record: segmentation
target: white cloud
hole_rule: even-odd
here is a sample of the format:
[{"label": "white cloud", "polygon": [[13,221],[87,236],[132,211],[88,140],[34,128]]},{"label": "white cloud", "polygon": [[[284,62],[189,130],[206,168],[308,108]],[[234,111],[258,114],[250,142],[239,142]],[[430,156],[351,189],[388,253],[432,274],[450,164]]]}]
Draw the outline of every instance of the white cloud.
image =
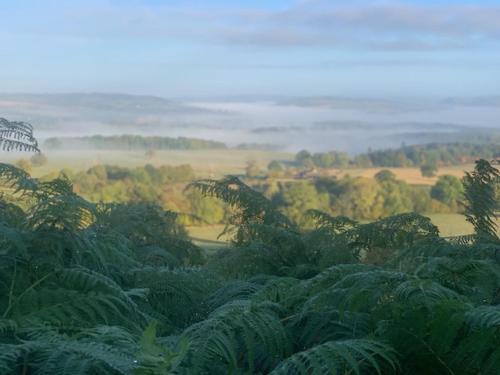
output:
[{"label": "white cloud", "polygon": [[49,1],[41,8],[25,8],[28,12],[17,14],[23,18],[9,17],[8,10],[0,13],[4,21],[0,27],[0,31],[16,32],[52,33],[96,38],[126,38],[169,39],[267,47],[326,47],[401,50],[464,49],[500,42],[500,6],[488,5],[447,4],[435,5],[424,3],[362,1],[301,0],[283,10],[256,9],[215,8],[208,5],[195,7],[186,2],[168,6],[153,2],[129,1],[124,2],[90,0],[85,2],[65,1]]}]

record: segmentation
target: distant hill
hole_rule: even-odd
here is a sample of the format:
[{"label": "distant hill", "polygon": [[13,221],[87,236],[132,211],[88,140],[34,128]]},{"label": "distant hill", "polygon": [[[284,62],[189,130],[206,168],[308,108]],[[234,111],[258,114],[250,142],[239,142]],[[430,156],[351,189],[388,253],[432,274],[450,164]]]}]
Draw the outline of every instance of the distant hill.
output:
[{"label": "distant hill", "polygon": [[5,94],[0,94],[0,112],[2,116],[10,119],[28,121],[40,128],[48,129],[61,126],[67,127],[87,124],[96,125],[100,124],[107,125],[134,126],[141,125],[155,125],[177,116],[209,114],[213,111],[154,96],[149,96],[107,93],[78,93],[56,94]]},{"label": "distant hill", "polygon": [[207,111],[205,110],[185,105],[174,101],[159,97],[148,95],[133,95],[117,93],[68,93],[64,94],[0,94],[0,101],[8,101],[13,104],[17,102],[19,105],[34,106],[34,105],[43,106],[59,107],[100,111],[124,111],[138,113],[157,113],[165,114],[173,111],[180,112]]}]

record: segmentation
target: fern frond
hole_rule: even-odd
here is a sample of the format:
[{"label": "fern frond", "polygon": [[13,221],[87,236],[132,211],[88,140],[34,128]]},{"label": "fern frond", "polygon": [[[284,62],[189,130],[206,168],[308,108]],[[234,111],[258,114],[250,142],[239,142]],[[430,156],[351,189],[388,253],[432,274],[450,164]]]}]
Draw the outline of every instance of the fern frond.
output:
[{"label": "fern frond", "polygon": [[136,366],[134,359],[131,353],[108,344],[101,343],[97,341],[77,340],[58,335],[55,335],[51,338],[45,336],[43,340],[31,341],[27,346],[34,365],[38,368],[38,373],[43,374],[88,374],[92,373],[107,374],[130,374]]},{"label": "fern frond", "polygon": [[149,306],[148,313],[153,316],[163,324],[162,329],[167,329],[183,328],[206,317],[209,311],[209,297],[220,284],[214,275],[198,268],[180,268],[179,269],[144,267],[131,270],[128,281],[136,287],[147,289],[146,300]]},{"label": "fern frond", "polygon": [[95,220],[95,207],[92,203],[88,202],[73,192],[73,187],[70,181],[66,178],[59,178],[52,181],[40,183],[35,193],[38,201],[31,210],[29,220],[30,226],[34,228],[44,227],[61,229],[63,228],[75,231],[86,228],[92,224]]},{"label": "fern frond", "polygon": [[403,273],[383,270],[374,270],[371,271],[355,273],[346,275],[331,287],[312,296],[304,303],[304,308],[311,309],[321,309],[326,306],[344,311],[345,310],[376,313],[384,310],[384,308],[394,302],[395,295],[394,290],[402,283],[408,279],[407,275]]},{"label": "fern frond", "polygon": [[500,306],[480,306],[470,310],[466,314],[466,320],[467,324],[473,328],[486,329],[498,329],[500,326]]},{"label": "fern frond", "polygon": [[360,225],[354,229],[351,235],[355,235],[355,243],[366,248],[380,247],[385,248],[400,248],[412,245],[417,241],[426,238],[437,238],[439,234],[438,228],[431,223],[430,219],[421,215],[414,213],[406,213],[389,217],[372,223]]},{"label": "fern frond", "polygon": [[38,181],[31,178],[29,174],[23,170],[12,165],[3,163],[0,163],[0,180],[4,183],[16,193],[20,193],[24,194],[33,193],[38,187]]},{"label": "fern frond", "polygon": [[390,346],[373,340],[363,339],[357,339],[355,340],[332,341],[316,346],[308,350],[294,354],[279,364],[277,368],[270,373],[275,375],[282,374],[290,375],[295,374],[306,375],[315,374],[344,374],[351,373],[359,375],[366,373],[374,372],[380,375],[392,372],[396,372],[398,365],[395,352]]},{"label": "fern frond", "polygon": [[466,202],[465,207],[466,211],[465,215],[467,220],[473,225],[479,241],[499,241],[497,234],[497,226],[495,221],[498,204],[496,193],[497,186],[500,182],[500,171],[484,159],[476,161],[475,171],[466,173],[463,180],[465,192],[464,194]]},{"label": "fern frond", "polygon": [[0,343],[0,372],[6,374],[14,374],[18,368],[18,363],[20,358],[24,355],[24,351],[22,346],[13,344],[6,344]]},{"label": "fern frond", "polygon": [[40,152],[37,141],[33,135],[33,127],[29,124],[25,122],[21,122],[9,121],[4,118],[0,118],[0,147],[5,151],[19,151]]},{"label": "fern frond", "polygon": [[292,228],[293,226],[290,220],[277,209],[274,204],[262,195],[243,183],[236,176],[229,176],[221,180],[201,180],[190,184],[188,188],[194,188],[199,190],[204,195],[218,198],[237,211],[229,220],[229,225],[226,231],[228,234],[234,227],[234,233],[233,242],[240,245],[253,239],[252,234],[248,232],[248,224],[262,224],[270,226],[285,228]]},{"label": "fern frond", "polygon": [[249,373],[269,370],[276,365],[280,358],[284,358],[290,351],[290,341],[278,315],[279,310],[277,305],[268,303],[255,304],[250,301],[233,301],[217,309],[205,320],[195,324],[187,329],[182,336],[190,342],[189,355],[189,362],[185,365],[195,372],[213,372],[218,366],[223,365],[228,370],[246,369]]},{"label": "fern frond", "polygon": [[340,216],[334,217],[324,212],[317,210],[311,209],[313,210],[308,210],[305,214],[313,219],[316,223],[318,228],[325,228],[331,231],[336,234],[344,232],[356,226],[357,222],[351,219],[344,216]]},{"label": "fern frond", "polygon": [[235,281],[225,283],[222,287],[216,290],[213,294],[209,296],[208,301],[212,308],[217,308],[233,300],[242,300],[249,299],[258,291],[263,287],[258,284],[246,281],[235,280]]},{"label": "fern frond", "polygon": [[370,265],[360,264],[342,264],[344,265],[333,266],[323,271],[314,277],[310,279],[303,282],[304,286],[310,295],[312,295],[327,289],[335,284],[347,275],[374,270],[376,267]]},{"label": "fern frond", "polygon": [[420,277],[432,279],[449,288],[482,304],[488,304],[494,301],[496,295],[500,289],[500,271],[495,263],[490,260],[480,260],[468,259],[464,257],[457,258],[445,257],[436,257],[428,260],[416,269],[415,274]]},{"label": "fern frond", "polygon": [[139,351],[137,355],[137,360],[138,364],[133,373],[137,375],[175,374],[182,371],[182,363],[185,359],[188,352],[189,344],[186,340],[181,340],[172,348],[167,345],[161,345],[157,339],[156,334],[156,322],[151,322],[145,330],[141,338],[139,345]]},{"label": "fern frond", "polygon": [[449,289],[430,279],[425,279],[413,278],[399,285],[395,290],[396,297],[403,303],[416,304],[420,304],[430,308],[436,303],[440,303],[444,300],[463,300],[463,298],[457,293],[450,289]]},{"label": "fern frond", "polygon": [[65,269],[51,277],[48,274],[38,287],[31,287],[16,296],[8,317],[22,326],[38,326],[49,325],[61,327],[69,326],[87,328],[100,324],[119,324],[137,330],[144,324],[144,319],[136,304],[123,289],[110,279],[101,274],[83,269]]}]

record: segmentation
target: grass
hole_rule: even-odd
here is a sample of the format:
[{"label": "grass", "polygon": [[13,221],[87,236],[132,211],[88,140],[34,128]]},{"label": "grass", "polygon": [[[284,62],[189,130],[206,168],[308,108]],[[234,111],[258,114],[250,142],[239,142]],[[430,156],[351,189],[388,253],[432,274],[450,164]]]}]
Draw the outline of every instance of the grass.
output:
[{"label": "grass", "polygon": [[[427,214],[427,215],[435,225],[439,228],[441,236],[445,237],[469,234],[473,234],[473,228],[471,224],[466,221],[464,216],[460,214]],[[500,236],[500,218],[497,218],[497,228]]]},{"label": "grass", "polygon": [[[473,228],[471,224],[466,221],[464,216],[460,214],[426,214],[439,229],[441,236],[446,237],[470,234],[473,233]],[[187,228],[189,233],[189,234],[196,244],[208,250],[211,250],[222,247],[227,246],[228,242],[228,238],[218,238],[218,235],[224,230],[224,225],[209,225],[205,226],[191,226]],[[500,229],[500,219],[498,223]]]},{"label": "grass", "polygon": [[218,237],[220,233],[224,230],[225,226],[223,225],[206,225],[204,226],[190,226],[186,228],[191,239],[196,245],[206,250],[208,254],[212,253],[216,250],[225,247],[229,246],[228,238],[223,237],[221,238]]},{"label": "grass", "polygon": [[460,214],[426,214],[431,219],[432,223],[438,227],[440,231],[441,236],[445,237],[463,235],[469,234],[473,233],[473,228],[471,224],[466,221],[464,216]]},{"label": "grass", "polygon": [[[228,174],[243,174],[248,161],[255,161],[260,169],[265,171],[269,162],[273,160],[290,161],[295,157],[292,153],[251,150],[163,150],[157,151],[153,158],[147,158],[143,151],[56,151],[44,150],[49,162],[44,166],[33,169],[33,175],[38,177],[58,172],[62,169],[84,170],[99,164],[107,164],[128,167],[136,167],[151,164],[156,166],[163,165],[173,165],[190,164],[199,178],[218,178]],[[422,176],[419,168],[387,168],[393,172],[397,178],[410,184],[423,185],[433,185],[437,180],[438,176],[447,174],[459,177],[464,176],[464,171],[473,169],[473,165],[462,165],[439,168],[436,177],[427,178]],[[353,168],[349,169],[329,169],[324,171],[325,175],[341,177],[345,175],[355,176],[372,177],[381,170],[386,168]],[[21,158],[29,158],[32,154],[16,153],[2,153],[1,158],[4,162],[14,163]]]},{"label": "grass", "polygon": [[439,176],[444,175],[452,175],[459,178],[463,177],[466,171],[474,170],[474,165],[469,165],[451,166],[439,168],[435,177],[423,177],[421,174],[420,168],[357,168],[347,169],[331,169],[326,173],[331,176],[336,176],[340,178],[346,175],[349,175],[353,177],[364,177],[373,178],[380,170],[387,169],[391,171],[395,174],[397,179],[402,180],[413,185],[434,185],[438,179]]},{"label": "grass", "polygon": [[[147,158],[143,151],[56,151],[44,150],[49,162],[41,167],[33,168],[33,175],[37,177],[60,171],[61,169],[84,170],[99,164],[107,164],[128,167],[136,167],[151,164],[156,166],[190,164],[199,178],[217,178],[227,174],[240,174],[244,173],[246,165],[249,161],[255,161],[260,169],[265,170],[269,162],[273,160],[293,160],[293,154],[281,152],[256,151],[251,150],[228,150],[158,150],[153,158]],[[29,158],[32,154],[14,153],[2,153],[2,162],[14,163],[21,158]]]}]

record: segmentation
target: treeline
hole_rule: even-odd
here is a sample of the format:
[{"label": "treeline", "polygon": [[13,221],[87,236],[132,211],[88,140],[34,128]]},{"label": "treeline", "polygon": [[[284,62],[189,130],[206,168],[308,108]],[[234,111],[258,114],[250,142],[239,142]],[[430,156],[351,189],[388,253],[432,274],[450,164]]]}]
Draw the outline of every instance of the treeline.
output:
[{"label": "treeline", "polygon": [[338,168],[357,167],[361,168],[374,167],[421,167],[427,165],[445,166],[467,164],[479,159],[491,160],[500,157],[500,144],[486,144],[458,143],[441,144],[443,143],[433,143],[431,144],[403,146],[397,149],[392,149],[373,151],[357,155],[352,157],[346,153],[334,151],[322,153],[316,153],[312,154],[304,150],[296,154],[295,161],[298,166],[326,168]]},{"label": "treeline", "polygon": [[[304,212],[309,209],[318,209],[330,214],[347,216],[361,220],[372,220],[404,212],[433,213],[461,212],[462,208],[461,202],[463,193],[461,181],[453,176],[440,176],[435,185],[431,187],[410,185],[400,180],[389,170],[382,170],[373,178],[346,176],[342,178],[328,177],[319,178],[313,181],[280,182],[271,178],[263,180],[248,179],[253,183],[252,187],[261,192],[281,210],[296,222],[300,222]],[[186,186],[196,178],[194,171],[189,165],[155,167],[151,165],[133,168],[128,168],[105,165],[99,165],[82,172],[63,171],[71,180],[77,193],[94,202],[154,202],[166,209],[188,214],[184,219],[184,224],[214,224],[223,222],[230,213],[229,209],[219,201],[211,198],[202,198],[200,193],[192,189],[186,190]],[[55,178],[54,174],[45,179]]]},{"label": "treeline", "polygon": [[62,149],[76,149],[115,150],[142,150],[146,151],[157,150],[190,150],[213,149],[225,149],[228,147],[222,142],[193,138],[179,137],[175,138],[169,137],[151,136],[129,135],[110,136],[94,135],[95,136],[77,137],[60,137],[48,138],[44,143],[44,147],[51,150]]},{"label": "treeline", "polygon": [[372,220],[405,212],[430,213],[441,213],[458,212],[462,210],[463,191],[461,182],[457,177],[446,175],[440,177],[433,187],[411,185],[396,179],[395,175],[389,170],[382,170],[372,178],[346,176],[342,178],[319,178],[313,181],[301,181],[272,183],[263,186],[259,189],[268,197],[284,212],[298,224],[304,217],[302,213],[313,208],[330,214],[346,216],[360,220]]}]

